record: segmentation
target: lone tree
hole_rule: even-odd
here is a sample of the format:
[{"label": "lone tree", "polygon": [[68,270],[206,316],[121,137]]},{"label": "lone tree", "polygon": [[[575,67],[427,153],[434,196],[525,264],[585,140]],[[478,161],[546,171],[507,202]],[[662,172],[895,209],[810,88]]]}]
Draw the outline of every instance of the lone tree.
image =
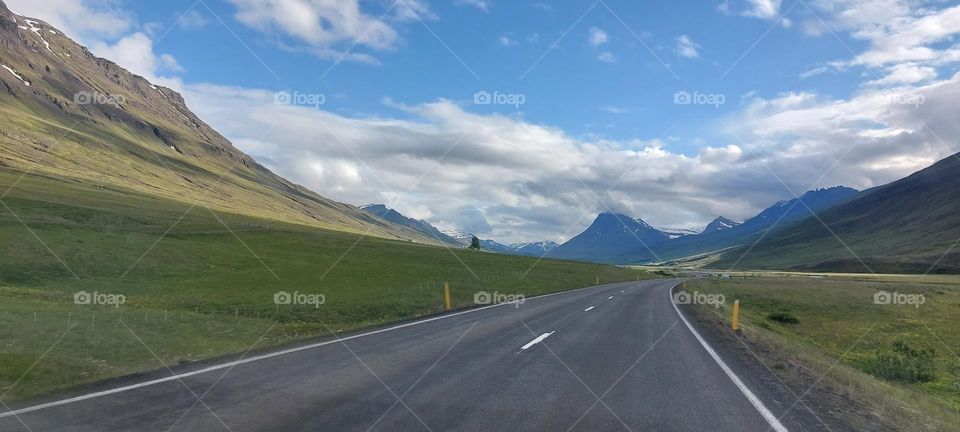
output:
[{"label": "lone tree", "polygon": [[477,236],[472,236],[471,243],[469,247],[469,249],[473,249],[480,250],[481,248],[480,240]]}]

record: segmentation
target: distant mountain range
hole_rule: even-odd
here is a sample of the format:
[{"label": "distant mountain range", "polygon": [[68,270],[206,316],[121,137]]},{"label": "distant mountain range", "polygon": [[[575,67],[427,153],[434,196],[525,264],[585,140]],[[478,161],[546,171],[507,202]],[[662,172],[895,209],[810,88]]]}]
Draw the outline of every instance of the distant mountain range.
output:
[{"label": "distant mountain range", "polygon": [[936,273],[960,273],[960,252],[957,248],[960,237],[960,154],[955,154],[901,180],[862,192],[854,198],[819,212],[816,217],[804,218],[770,233],[749,250],[743,247],[728,251],[715,266],[729,266],[739,260],[739,267],[770,268],[793,268],[803,270],[857,272]]},{"label": "distant mountain range", "polygon": [[605,262],[609,261],[616,262],[639,251],[647,250],[671,239],[669,235],[651,226],[642,220],[621,214],[609,212],[600,213],[592,224],[583,232],[551,251],[548,255],[557,258]]},{"label": "distant mountain range", "polygon": [[[455,230],[441,231],[426,221],[410,218],[383,204],[371,204],[360,207],[362,210],[391,223],[416,230],[437,240],[448,246],[463,247],[469,246],[474,235]],[[481,250],[499,253],[540,257],[559,245],[553,242],[518,243],[505,245],[490,239],[480,239]]]},{"label": "distant mountain range", "polygon": [[859,192],[854,189],[839,186],[831,188],[810,191],[795,199],[778,202],[743,223],[738,223],[723,217],[718,217],[698,233],[690,230],[664,230],[655,228],[639,219],[624,215],[607,212],[599,214],[593,224],[582,233],[549,253],[551,257],[615,263],[634,263],[659,262],[737,246],[748,242],[773,226],[788,223],[856,197]]},{"label": "distant mountain range", "polygon": [[706,226],[704,230],[701,232],[702,234],[713,233],[722,231],[734,228],[740,225],[740,223],[728,219],[721,216],[717,218]]},{"label": "distant mountain range", "polygon": [[371,204],[360,207],[362,210],[386,221],[413,229],[430,237],[443,244],[461,246],[461,240],[449,236],[443,233],[428,222],[407,217],[393,209],[389,208],[383,204]]}]

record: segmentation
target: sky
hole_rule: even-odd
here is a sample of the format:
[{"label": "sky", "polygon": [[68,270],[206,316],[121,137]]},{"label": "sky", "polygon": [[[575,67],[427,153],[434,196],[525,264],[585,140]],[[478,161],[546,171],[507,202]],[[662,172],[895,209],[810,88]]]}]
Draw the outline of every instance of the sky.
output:
[{"label": "sky", "polygon": [[895,181],[960,150],[960,73],[960,1],[838,0],[678,0],[672,2],[500,0],[6,0],[13,11],[47,21],[93,51],[146,78],[182,93],[191,109],[240,148],[277,173],[330,198],[357,205],[379,202],[444,229],[456,229],[503,242],[564,241],[584,230],[599,212],[616,210],[660,227],[701,228],[719,215],[741,221],[780,200],[791,199],[810,189],[840,185],[864,189]]}]

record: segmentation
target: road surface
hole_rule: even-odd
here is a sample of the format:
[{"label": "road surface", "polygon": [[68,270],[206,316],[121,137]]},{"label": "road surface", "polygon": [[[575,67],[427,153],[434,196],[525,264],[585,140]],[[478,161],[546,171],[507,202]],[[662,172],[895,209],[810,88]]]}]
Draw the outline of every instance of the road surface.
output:
[{"label": "road surface", "polygon": [[1,431],[538,431],[736,431],[807,430],[795,409],[783,416],[784,406],[763,399],[771,393],[746,376],[740,383],[733,363],[725,370],[693,332],[672,303],[670,293],[678,280],[656,280],[602,286],[530,299],[521,305],[501,305],[451,314],[368,333],[358,333],[270,354],[248,357],[236,364],[177,369],[179,376],[155,382],[120,382],[121,391],[83,395],[65,402],[14,407],[17,411],[0,411]]}]

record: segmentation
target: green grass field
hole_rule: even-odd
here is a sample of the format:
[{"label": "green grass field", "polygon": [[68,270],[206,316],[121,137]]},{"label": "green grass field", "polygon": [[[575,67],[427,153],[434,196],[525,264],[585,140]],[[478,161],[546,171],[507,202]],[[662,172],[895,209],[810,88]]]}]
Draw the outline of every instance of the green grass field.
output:
[{"label": "green grass field", "polygon": [[[7,401],[46,394],[81,384],[169,365],[293,341],[443,311],[443,282],[450,283],[454,307],[472,307],[477,291],[533,295],[593,285],[598,278],[604,283],[653,277],[649,273],[608,266],[511,256],[414,244],[211,212],[201,204],[194,207],[128,192],[26,176],[1,201],[0,212],[0,320],[0,400]],[[326,302],[322,306],[274,304],[276,292],[322,294]],[[119,306],[74,304],[76,292],[125,295],[125,303]],[[0,172],[0,195],[21,177],[15,173]]]},{"label": "green grass field", "polygon": [[[699,279],[688,282],[688,290],[723,294],[728,300],[722,309],[700,308],[708,315],[729,322],[733,300],[741,299],[745,337],[767,347],[773,358],[763,360],[781,366],[791,363],[799,364],[813,379],[823,375],[822,386],[864,404],[864,411],[899,430],[958,430],[960,423],[960,330],[956,320],[960,313],[960,277],[939,275],[925,277],[900,275],[805,275],[797,273],[753,273],[749,277],[741,273],[730,279]],[[882,292],[924,296],[924,304],[875,304],[874,295]],[[899,341],[917,351],[930,352],[921,361],[899,355],[895,348]],[[773,367],[787,383],[795,382],[791,367]],[[900,377],[918,369],[930,376],[907,378]],[[799,393],[809,388],[809,383],[797,386]]]}]

